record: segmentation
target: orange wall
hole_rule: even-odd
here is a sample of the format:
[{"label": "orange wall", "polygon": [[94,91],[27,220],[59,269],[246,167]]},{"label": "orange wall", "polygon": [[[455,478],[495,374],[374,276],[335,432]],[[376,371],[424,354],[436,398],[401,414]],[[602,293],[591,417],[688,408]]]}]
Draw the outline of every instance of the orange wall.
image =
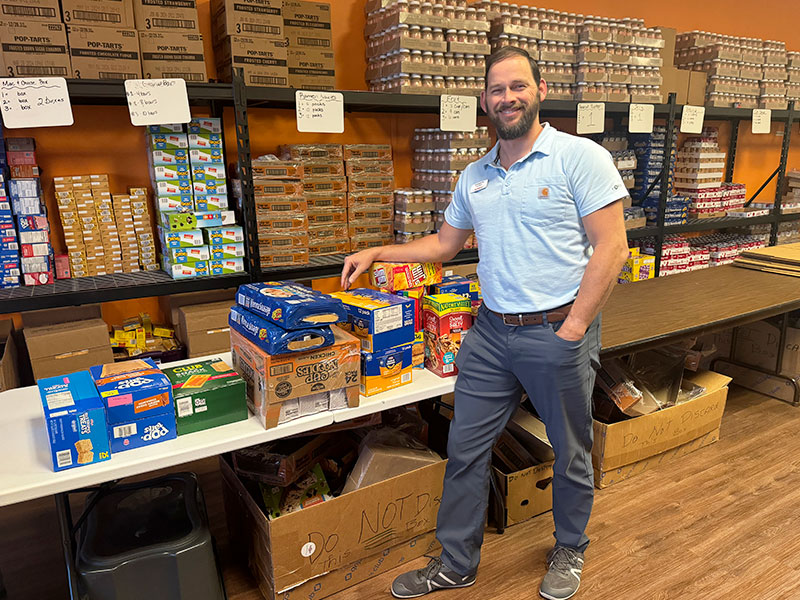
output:
[{"label": "orange wall", "polygon": [[[130,124],[126,107],[95,107],[75,106],[75,124],[68,128],[49,128],[12,131],[6,135],[34,136],[37,141],[37,155],[44,174],[44,183],[51,216],[56,214],[52,190],[52,176],[93,173],[110,173],[112,192],[123,192],[127,187],[147,185],[149,180],[142,132]],[[675,27],[678,31],[697,29],[728,34],[786,41],[790,49],[800,50],[796,27],[800,14],[800,4],[776,0],[762,0],[757,11],[742,0],[711,0],[707,2],[676,0],[670,3],[650,3],[603,0],[564,0],[547,5],[562,10],[614,17],[643,17],[647,25]],[[394,149],[397,186],[409,186],[411,174],[409,140],[413,128],[436,126],[436,117],[432,115],[413,115],[352,114],[346,117],[345,133],[340,135],[308,134],[296,133],[293,111],[251,108],[249,112],[252,151],[254,156],[275,151],[281,143],[338,142],[392,143]],[[337,87],[341,89],[367,89],[364,77],[365,57],[363,0],[332,0],[334,48],[337,59]],[[741,128],[734,180],[747,184],[749,192],[753,192],[777,165],[781,138],[774,135],[753,136],[749,131],[749,122],[744,122]],[[107,320],[116,322],[143,309],[158,315],[157,302],[111,303],[103,310]],[[209,1],[199,0],[200,24],[205,40],[209,76],[216,76],[211,46]],[[236,149],[232,113],[226,111],[228,158],[234,161]],[[795,129],[789,165],[800,168],[800,136]],[[726,151],[729,127],[725,122],[721,126],[721,145]],[[59,228],[55,222],[54,247],[64,250]],[[573,121],[559,120],[555,125],[568,131],[573,130]],[[762,198],[774,198],[774,183],[763,192]],[[319,284],[328,289],[336,280]]]}]

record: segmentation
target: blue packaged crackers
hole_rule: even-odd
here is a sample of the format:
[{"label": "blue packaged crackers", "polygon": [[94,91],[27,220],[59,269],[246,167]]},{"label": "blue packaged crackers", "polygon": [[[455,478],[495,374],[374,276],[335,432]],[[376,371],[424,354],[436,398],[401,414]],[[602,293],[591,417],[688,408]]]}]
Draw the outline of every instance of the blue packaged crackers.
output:
[{"label": "blue packaged crackers", "polygon": [[42,379],[37,382],[45,416],[53,463],[54,470],[59,471],[110,459],[109,439],[106,423],[105,409],[89,371],[82,371],[67,375]]},{"label": "blue packaged crackers", "polygon": [[330,295],[343,301],[347,311],[349,328],[353,334],[361,339],[362,349],[367,352],[376,352],[397,346],[414,343],[415,334],[415,303],[413,299],[368,289],[357,289],[345,292],[336,292]]},{"label": "blue packaged crackers", "polygon": [[175,438],[177,434],[171,383],[149,358],[96,366],[89,369],[106,410],[110,447],[112,452],[123,451]]},{"label": "blue packaged crackers", "polygon": [[265,319],[269,320],[284,329],[293,329],[315,327],[348,321],[347,312],[341,301],[332,297],[293,282],[270,282],[240,285],[236,295],[236,300],[239,305]]},{"label": "blue packaged crackers", "polygon": [[291,330],[286,330],[263,318],[235,304],[231,308],[229,319],[229,325],[236,331],[270,355],[277,355],[323,348],[333,345],[334,341],[334,335],[329,326],[315,327]]}]

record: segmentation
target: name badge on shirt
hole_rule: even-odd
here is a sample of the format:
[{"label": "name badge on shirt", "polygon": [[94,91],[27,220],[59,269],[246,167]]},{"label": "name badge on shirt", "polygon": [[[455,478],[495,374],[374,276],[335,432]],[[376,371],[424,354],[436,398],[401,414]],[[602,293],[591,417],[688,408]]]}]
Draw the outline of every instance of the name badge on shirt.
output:
[{"label": "name badge on shirt", "polygon": [[486,188],[488,184],[488,179],[484,179],[484,180],[478,182],[472,185],[470,189],[470,192],[477,192],[482,190]]}]

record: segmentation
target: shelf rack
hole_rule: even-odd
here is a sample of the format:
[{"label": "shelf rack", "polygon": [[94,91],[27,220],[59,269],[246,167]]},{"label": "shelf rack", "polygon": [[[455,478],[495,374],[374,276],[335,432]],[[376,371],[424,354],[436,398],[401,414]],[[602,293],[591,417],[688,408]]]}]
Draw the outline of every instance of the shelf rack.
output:
[{"label": "shelf rack", "polygon": [[[248,109],[294,109],[295,89],[247,87],[240,72],[234,70],[232,83],[186,83],[190,105],[207,106],[212,116],[222,118],[225,107],[232,107],[236,128],[239,173],[243,183],[244,201],[239,210],[245,232],[248,272],[243,274],[182,280],[173,280],[164,272],[144,272],[62,280],[53,284],[0,290],[0,313],[6,313],[56,307],[233,287],[252,281],[271,279],[304,279],[338,275],[344,262],[344,255],[314,257],[308,265],[261,270],[259,262],[252,180],[250,173],[250,144],[247,116]],[[780,195],[785,177],[792,126],[796,118],[794,104],[790,102],[789,109],[772,111],[773,122],[785,124],[779,165],[750,201],[754,200],[772,179],[777,178],[778,189],[772,214],[747,219],[735,218],[694,220],[682,225],[665,226],[663,216],[667,198],[666,185],[662,188],[658,225],[628,230],[629,239],[654,237],[656,241],[656,274],[660,265],[660,249],[666,234],[771,223],[771,240],[775,244],[779,222],[800,219],[800,213],[781,214]],[[439,96],[358,91],[342,91],[346,112],[436,114],[439,110]],[[124,82],[118,81],[67,80],[71,102],[76,105],[126,105]],[[751,110],[734,108],[706,108],[706,121],[724,120],[731,121],[732,129],[725,180],[732,179],[740,122],[751,119]],[[676,147],[671,131],[682,110],[671,93],[668,103],[655,105],[654,116],[667,122],[666,157]],[[540,105],[543,117],[575,117],[578,101],[546,100]],[[619,126],[629,110],[628,103],[606,103],[606,114]],[[463,250],[450,264],[473,262],[478,259],[478,250]]]}]

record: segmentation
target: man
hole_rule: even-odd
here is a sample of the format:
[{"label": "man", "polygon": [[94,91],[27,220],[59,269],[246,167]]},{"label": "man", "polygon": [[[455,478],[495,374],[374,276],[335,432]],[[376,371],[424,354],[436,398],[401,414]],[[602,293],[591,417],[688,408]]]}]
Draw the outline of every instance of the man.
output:
[{"label": "man", "polygon": [[426,568],[400,575],[391,585],[396,598],[413,598],[440,589],[464,587],[474,584],[482,544],[493,445],[517,407],[522,389],[526,390],[545,425],[555,453],[553,495],[556,546],[547,555],[548,571],[540,587],[540,595],[550,600],[570,599],[579,589],[584,551],[589,541],[585,533],[593,501],[591,393],[600,350],[600,309],[607,299],[628,252],[621,201],[627,192],[608,152],[594,142],[562,133],[539,121],[539,106],[548,91],[536,64],[524,50],[506,46],[487,58],[486,88],[481,95],[481,105],[498,132],[498,143],[487,155],[467,167],[459,181],[440,232],[407,244],[366,250],[347,258],[342,275],[342,287],[348,287],[373,261],[444,262],[455,256],[474,229],[480,254],[478,270],[484,302],[476,322],[463,342],[456,360],[459,372],[455,388],[455,411],[450,430],[444,488],[437,524],[437,537],[443,548],[441,557],[432,559]]}]

